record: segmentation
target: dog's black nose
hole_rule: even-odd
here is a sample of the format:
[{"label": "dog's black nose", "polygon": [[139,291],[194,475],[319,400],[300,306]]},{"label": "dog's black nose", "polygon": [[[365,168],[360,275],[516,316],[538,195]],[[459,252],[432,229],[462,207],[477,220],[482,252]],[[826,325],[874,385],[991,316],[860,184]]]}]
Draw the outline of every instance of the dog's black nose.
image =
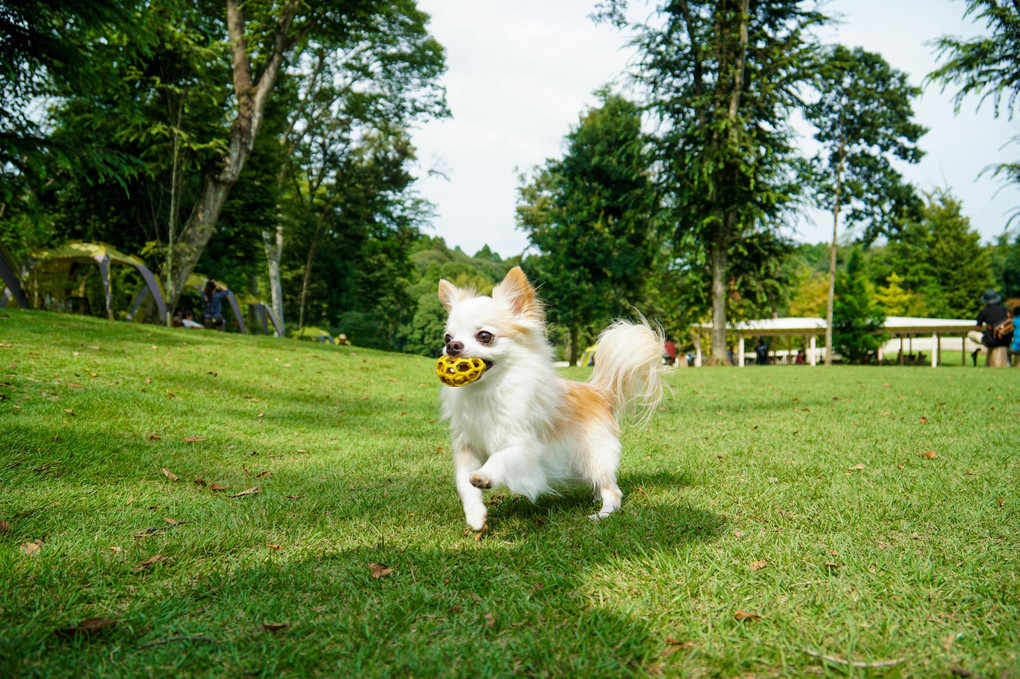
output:
[{"label": "dog's black nose", "polygon": [[463,352],[464,346],[462,342],[456,341],[446,342],[446,352],[448,356],[455,357],[459,356]]}]

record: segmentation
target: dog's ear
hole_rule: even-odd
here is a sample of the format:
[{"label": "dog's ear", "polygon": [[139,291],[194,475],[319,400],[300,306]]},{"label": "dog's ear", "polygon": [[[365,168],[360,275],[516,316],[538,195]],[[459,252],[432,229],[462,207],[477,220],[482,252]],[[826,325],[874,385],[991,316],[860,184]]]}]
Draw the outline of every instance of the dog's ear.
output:
[{"label": "dog's ear", "polygon": [[493,289],[493,299],[506,302],[517,316],[532,316],[540,319],[542,315],[542,307],[536,296],[536,291],[520,267],[515,267],[508,272],[503,281]]},{"label": "dog's ear", "polygon": [[441,302],[448,312],[451,310],[455,303],[473,296],[475,291],[458,288],[445,279],[440,279],[438,289],[438,296]]}]

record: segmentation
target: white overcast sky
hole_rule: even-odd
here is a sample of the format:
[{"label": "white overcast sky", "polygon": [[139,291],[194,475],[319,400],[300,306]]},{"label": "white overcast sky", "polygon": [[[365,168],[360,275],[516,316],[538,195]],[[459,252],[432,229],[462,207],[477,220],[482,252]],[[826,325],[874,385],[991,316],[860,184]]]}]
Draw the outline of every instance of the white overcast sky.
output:
[{"label": "white overcast sky", "polygon": [[[525,234],[515,228],[514,212],[519,173],[563,153],[563,138],[577,123],[582,110],[597,103],[593,91],[621,78],[633,56],[624,33],[589,19],[595,0],[419,0],[419,6],[432,16],[430,31],[446,47],[448,71],[444,78],[452,118],[428,123],[413,132],[423,170],[438,169],[448,178],[432,175],[422,179],[417,189],[437,207],[430,235],[442,236],[450,247],[458,246],[471,255],[487,244],[503,257],[519,254],[529,246]],[[954,115],[950,89],[943,93],[930,84],[915,104],[916,120],[930,129],[920,142],[927,155],[919,165],[901,167],[906,178],[923,190],[948,187],[962,202],[964,212],[987,243],[1003,232],[1010,208],[1020,205],[1020,191],[979,173],[989,164],[1020,158],[1020,144],[1002,147],[1020,131],[1020,118],[994,117],[990,100],[976,112],[977,99],[965,101],[959,115]],[[895,68],[907,72],[916,86],[935,67],[935,54],[926,42],[945,34],[967,37],[983,33],[984,27],[964,20],[965,0],[832,0],[823,7],[829,14],[842,16],[842,24],[825,29],[821,39],[880,53]],[[811,243],[831,240],[831,219],[820,212],[803,221],[794,238]],[[644,19],[652,5],[641,0],[631,0],[631,18]]]}]

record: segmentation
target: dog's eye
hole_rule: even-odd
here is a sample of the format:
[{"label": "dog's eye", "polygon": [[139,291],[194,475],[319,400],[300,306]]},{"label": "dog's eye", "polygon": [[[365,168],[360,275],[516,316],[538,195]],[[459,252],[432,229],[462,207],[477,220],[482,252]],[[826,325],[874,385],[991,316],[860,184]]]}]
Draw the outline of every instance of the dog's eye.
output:
[{"label": "dog's eye", "polygon": [[446,334],[444,340],[445,343],[448,344],[451,342],[452,338],[453,337],[449,334]]},{"label": "dog's eye", "polygon": [[481,331],[476,334],[476,338],[480,343],[484,344],[488,344],[492,342],[494,338],[492,334],[486,331]]}]

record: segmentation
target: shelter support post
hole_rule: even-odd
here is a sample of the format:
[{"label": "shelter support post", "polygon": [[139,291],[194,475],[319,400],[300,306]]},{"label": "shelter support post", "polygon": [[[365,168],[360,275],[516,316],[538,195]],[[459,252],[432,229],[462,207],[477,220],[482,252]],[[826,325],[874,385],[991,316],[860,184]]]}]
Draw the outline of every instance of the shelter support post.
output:
[{"label": "shelter support post", "polygon": [[737,353],[738,367],[744,367],[745,363],[745,340],[744,336],[741,332],[738,336],[738,351]]},{"label": "shelter support post", "polygon": [[6,285],[5,298],[11,298],[15,300],[22,309],[29,309],[30,307],[13,265],[7,259],[0,248],[0,279]]},{"label": "shelter support post", "polygon": [[939,335],[935,332],[932,337],[933,341],[933,349],[931,363],[931,367],[935,368],[938,364],[940,353]]},{"label": "shelter support post", "polygon": [[817,335],[811,335],[810,338],[808,356],[809,354],[809,362],[812,367],[816,365]]},{"label": "shelter support post", "polygon": [[235,295],[234,295],[232,291],[228,291],[226,297],[228,301],[239,327],[240,334],[246,334],[246,329],[239,305]]},{"label": "shelter support post", "polygon": [[112,294],[109,270],[109,265],[110,259],[108,255],[102,254],[96,254],[94,258],[100,270],[105,297],[104,296],[108,320],[113,320],[112,299]]},{"label": "shelter support post", "polygon": [[694,363],[695,367],[702,367],[702,349],[700,332],[696,331],[692,335],[692,339],[695,349],[695,359]]}]

